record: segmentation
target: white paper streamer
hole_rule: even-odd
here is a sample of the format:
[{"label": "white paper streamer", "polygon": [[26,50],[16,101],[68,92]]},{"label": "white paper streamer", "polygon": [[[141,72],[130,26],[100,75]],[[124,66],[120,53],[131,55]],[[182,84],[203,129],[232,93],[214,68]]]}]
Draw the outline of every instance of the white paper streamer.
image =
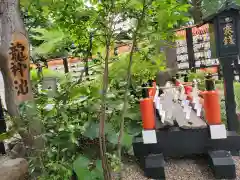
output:
[{"label": "white paper streamer", "polygon": [[156,89],[156,93],[155,93],[153,102],[155,103],[157,100],[159,93],[159,87],[157,85]]},{"label": "white paper streamer", "polygon": [[202,104],[199,104],[197,108],[197,116],[200,117],[201,115],[202,108]]},{"label": "white paper streamer", "polygon": [[158,111],[160,108],[160,97],[157,97],[156,99],[155,106]]},{"label": "white paper streamer", "polygon": [[189,102],[190,101],[186,100],[185,101],[183,112],[188,112],[189,106]]},{"label": "white paper streamer", "polygon": [[162,111],[161,116],[161,122],[164,123],[165,119],[165,113],[166,115],[165,111]]},{"label": "white paper streamer", "polygon": [[186,112],[186,119],[190,119],[190,115],[191,113],[192,107],[188,106]]}]

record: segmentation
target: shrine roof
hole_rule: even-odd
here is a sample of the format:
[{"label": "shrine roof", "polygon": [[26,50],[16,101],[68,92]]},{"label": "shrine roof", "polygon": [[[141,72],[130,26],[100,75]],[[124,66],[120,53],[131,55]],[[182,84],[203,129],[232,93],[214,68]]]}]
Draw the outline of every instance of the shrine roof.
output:
[{"label": "shrine roof", "polygon": [[210,15],[203,19],[203,21],[204,23],[212,21],[216,16],[224,12],[225,11],[235,10],[236,11],[240,11],[240,6],[232,2],[226,1],[226,3],[225,3],[214,13]]}]

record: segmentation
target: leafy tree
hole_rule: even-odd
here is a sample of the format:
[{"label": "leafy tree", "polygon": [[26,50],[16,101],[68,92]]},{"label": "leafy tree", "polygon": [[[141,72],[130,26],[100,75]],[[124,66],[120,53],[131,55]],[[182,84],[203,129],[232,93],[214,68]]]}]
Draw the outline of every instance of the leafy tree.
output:
[{"label": "leafy tree", "polygon": [[[138,111],[139,91],[138,86],[150,79],[154,79],[155,73],[165,68],[165,60],[164,56],[159,49],[168,42],[174,40],[173,29],[181,23],[186,23],[189,19],[185,16],[190,4],[169,0],[156,1],[148,0],[109,0],[103,1],[91,0],[89,5],[80,0],[64,0],[60,1],[46,0],[40,0],[31,2],[23,0],[22,6],[37,19],[37,13],[40,9],[43,12],[41,16],[46,22],[46,27],[43,27],[41,23],[34,25],[31,29],[30,37],[39,44],[34,42],[35,46],[34,53],[45,57],[56,56],[57,51],[63,53],[64,48],[65,49],[74,44],[76,56],[83,57],[87,63],[87,59],[98,52],[101,57],[100,63],[95,66],[99,69],[92,71],[93,67],[89,67],[88,79],[81,76],[81,80],[76,83],[71,80],[70,73],[64,81],[60,83],[61,91],[53,98],[47,98],[44,92],[38,93],[36,90],[36,98],[38,99],[40,116],[43,120],[47,133],[47,150],[51,149],[51,156],[43,153],[44,158],[41,170],[46,171],[42,174],[50,179],[57,173],[61,174],[56,177],[57,180],[69,174],[69,165],[73,159],[76,159],[77,154],[75,150],[78,143],[76,140],[77,136],[86,137],[93,139],[99,138],[100,153],[101,161],[93,162],[97,167],[92,171],[88,168],[91,163],[88,158],[80,156],[74,164],[75,169],[79,170],[78,174],[85,174],[95,178],[96,172],[99,168],[99,162],[103,166],[102,178],[107,179],[111,179],[111,167],[112,163],[109,164],[109,159],[115,159],[116,156],[107,154],[107,145],[111,144],[118,145],[118,150],[117,165],[121,164],[122,147],[131,146],[131,137],[139,132],[139,115]],[[110,52],[115,46],[116,41],[128,39],[131,45],[131,52],[118,56],[118,61],[115,61]],[[116,25],[129,21],[127,30]],[[50,110],[44,110],[45,105],[54,103],[54,107]],[[69,158],[63,154],[67,151],[60,151],[69,146]],[[109,123],[114,129],[114,133],[109,131]],[[51,119],[56,119],[57,123],[53,122],[50,123]],[[85,164],[85,167],[79,166],[79,163]],[[70,137],[71,141],[64,143]],[[56,171],[60,166],[61,172]],[[85,70],[89,65],[86,63]],[[82,167],[82,172],[78,168]],[[63,165],[65,161],[67,166]],[[129,37],[125,37],[126,33]],[[100,127],[98,124],[100,119]],[[67,107],[65,112],[64,107]]]},{"label": "leafy tree", "polygon": [[68,51],[67,47],[71,47],[72,43],[70,38],[69,40],[70,35],[67,34],[62,31],[60,30],[62,29],[50,29],[37,28],[31,30],[37,34],[38,35],[32,35],[30,36],[31,38],[42,42],[43,43],[39,46],[33,48],[32,55],[34,57],[39,56],[47,58],[54,58],[67,56],[69,49]]},{"label": "leafy tree", "polygon": [[[150,54],[155,55],[154,60],[159,61],[157,57],[159,55],[158,46],[154,47],[155,44],[159,44],[156,42],[164,39],[169,40],[173,38],[172,30],[177,21],[184,18],[182,15],[182,13],[187,11],[188,6],[184,5],[180,5],[179,3],[172,1],[152,1],[145,0],[141,1],[132,1],[127,8],[130,17],[134,17],[136,24],[133,30],[132,46],[128,57],[129,57],[128,67],[126,69],[126,83],[124,97],[124,102],[121,115],[121,119],[120,132],[118,140],[118,156],[121,160],[121,146],[124,133],[125,119],[127,112],[128,107],[129,89],[131,85],[132,75],[132,66],[137,62],[133,62],[134,58],[138,57],[138,61],[143,61],[140,63],[149,63],[150,59],[151,59]],[[160,63],[164,59],[160,58]],[[140,65],[140,69],[144,67]],[[147,80],[151,79],[150,76]],[[164,19],[159,17],[165,17]],[[148,66],[144,66],[145,69]],[[156,70],[160,70],[157,67]],[[159,66],[164,66],[164,64]],[[158,71],[154,71],[152,73],[156,72]]]},{"label": "leafy tree", "polygon": [[[50,22],[46,16],[46,15],[44,12],[44,8],[38,4],[34,4],[38,2],[32,1],[28,1],[22,0],[21,2],[20,0],[21,6],[20,10],[21,12],[22,18],[26,27],[26,29],[28,32],[30,41],[32,46],[35,47],[41,44],[43,41],[36,39],[31,37],[31,35],[36,35],[36,33],[31,30],[34,28],[46,28],[50,26]],[[35,6],[34,7],[34,8],[31,7]]]}]

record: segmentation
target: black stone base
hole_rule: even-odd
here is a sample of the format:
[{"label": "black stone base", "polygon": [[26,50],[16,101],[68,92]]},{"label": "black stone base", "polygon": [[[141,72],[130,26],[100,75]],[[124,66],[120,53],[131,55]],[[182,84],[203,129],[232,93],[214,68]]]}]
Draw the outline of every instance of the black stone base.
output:
[{"label": "black stone base", "polygon": [[215,178],[220,179],[235,179],[236,177],[236,169],[234,161],[230,152],[228,151],[211,151],[208,153],[209,165],[213,171]]},{"label": "black stone base", "polygon": [[209,151],[214,150],[224,150],[232,152],[236,152],[240,151],[240,136],[236,133],[231,131],[227,132],[227,138],[225,139],[211,140],[208,128],[192,130],[183,130],[177,129],[173,131],[163,130],[156,131],[157,139],[157,144],[143,144],[143,140],[141,136],[135,137],[133,139],[133,148],[135,157],[139,158],[147,156],[150,154],[159,154],[163,153],[164,157],[178,157],[195,155],[204,154],[208,154]]},{"label": "black stone base", "polygon": [[[147,156],[146,156],[143,161],[139,162],[141,163],[141,167],[143,167],[144,172],[145,176],[152,179],[165,180],[165,173],[164,169],[165,163],[163,154],[152,154]],[[145,164],[142,164],[143,163]]]},{"label": "black stone base", "polygon": [[[215,174],[216,178],[234,178],[236,175],[234,162],[233,162],[231,153],[236,156],[240,150],[240,136],[235,132],[228,131],[226,139],[211,140],[210,135],[208,128],[192,130],[184,130],[176,129],[173,131],[164,130],[156,131],[157,139],[157,144],[143,144],[142,136],[138,136],[133,139],[133,148],[135,157],[140,160],[140,166],[144,171],[146,176],[155,179],[160,179],[165,177],[164,173],[164,167],[161,163],[164,162],[163,157],[185,157],[197,155],[208,155],[210,160],[209,162]],[[153,156],[156,156],[155,159],[163,159],[158,161],[160,162],[156,166],[157,168],[153,165],[155,162]],[[156,173],[158,168],[159,174]],[[149,169],[145,168],[147,167],[152,167]],[[229,152],[227,156],[227,152]]]}]

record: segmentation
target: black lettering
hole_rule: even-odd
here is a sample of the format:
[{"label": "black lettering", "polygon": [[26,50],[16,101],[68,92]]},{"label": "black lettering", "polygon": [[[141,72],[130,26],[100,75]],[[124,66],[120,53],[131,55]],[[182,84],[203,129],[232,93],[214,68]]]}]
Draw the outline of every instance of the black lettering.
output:
[{"label": "black lettering", "polygon": [[18,43],[15,44],[15,46],[12,42],[11,45],[10,49],[11,51],[10,53],[12,57],[11,61],[12,60],[15,61],[19,61],[21,62],[26,60],[27,59],[26,55],[25,57],[23,53],[25,49],[25,48],[22,44]]},{"label": "black lettering", "polygon": [[20,83],[16,80],[14,82],[15,88],[17,91],[17,93],[18,97],[20,95],[26,95],[28,92],[28,85],[27,80],[24,80],[22,79],[21,78]]},{"label": "black lettering", "polygon": [[10,68],[12,72],[15,75],[13,76],[17,76],[17,73],[18,71],[23,78],[23,74],[24,70],[28,67],[27,66],[24,62],[27,58],[28,57],[24,56],[24,52],[25,48],[22,44],[18,43],[15,44],[11,43],[10,52],[12,63],[11,61],[11,66]]},{"label": "black lettering", "polygon": [[10,68],[15,77],[16,77],[18,71],[23,78],[23,73],[25,68],[26,70],[27,66],[26,64],[22,64],[21,62],[11,62],[11,67]]}]

